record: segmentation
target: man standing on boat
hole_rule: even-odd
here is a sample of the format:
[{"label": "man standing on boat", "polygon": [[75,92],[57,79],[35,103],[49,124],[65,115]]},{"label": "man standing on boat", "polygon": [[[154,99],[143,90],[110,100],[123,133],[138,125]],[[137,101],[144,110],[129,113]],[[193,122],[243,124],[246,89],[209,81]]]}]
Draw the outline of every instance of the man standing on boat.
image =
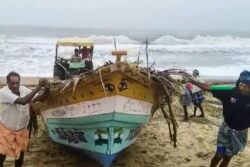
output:
[{"label": "man standing on boat", "polygon": [[[0,91],[0,167],[2,167],[5,160],[6,156],[10,156],[15,158],[15,167],[20,167],[23,165],[24,157],[24,151],[27,151],[29,140],[29,133],[27,129],[27,126],[29,122],[30,117],[29,104],[38,91],[49,83],[44,79],[40,79],[37,87],[33,90],[31,90],[26,87],[20,85],[20,75],[15,72],[10,72],[7,76],[7,86],[3,87]],[[45,97],[41,95],[35,98],[34,100],[39,100]]]},{"label": "man standing on boat", "polygon": [[197,81],[189,77],[190,82],[197,86],[206,91],[210,91],[213,95],[215,97],[222,101],[223,105],[223,114],[224,120],[219,129],[217,141],[217,150],[215,155],[211,161],[210,167],[216,167],[220,162],[220,167],[227,167],[230,161],[234,155],[236,155],[245,148],[248,134],[247,134],[250,123],[250,71],[243,71],[240,75],[235,88],[229,89],[230,88],[224,89],[217,89],[214,87]]}]

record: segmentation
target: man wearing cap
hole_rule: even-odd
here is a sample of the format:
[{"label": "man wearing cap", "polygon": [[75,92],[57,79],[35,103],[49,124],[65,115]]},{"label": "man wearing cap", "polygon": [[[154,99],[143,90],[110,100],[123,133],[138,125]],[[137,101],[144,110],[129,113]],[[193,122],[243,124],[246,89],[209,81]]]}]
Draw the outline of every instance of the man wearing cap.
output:
[{"label": "man wearing cap", "polygon": [[223,114],[224,120],[219,129],[217,141],[217,150],[215,155],[211,161],[210,167],[216,167],[220,162],[220,167],[227,167],[229,163],[233,156],[238,154],[239,152],[243,150],[246,145],[247,139],[247,134],[250,123],[250,71],[243,71],[240,76],[236,84],[236,87],[232,89],[220,90],[213,89],[213,87],[208,85],[204,83],[201,83],[189,77],[190,82],[197,86],[206,91],[210,91],[213,95],[215,97],[222,101],[223,105]]},{"label": "man wearing cap", "polygon": [[[193,116],[196,116],[196,112],[199,107],[199,109],[201,114],[198,116],[204,118],[205,116],[204,111],[202,105],[203,102],[205,98],[204,95],[204,91],[200,89],[200,88],[195,85],[193,85],[193,88],[191,92],[192,99],[194,106],[194,111]],[[196,80],[200,81],[199,78],[199,72],[196,68],[194,71],[193,69],[193,75]]]}]

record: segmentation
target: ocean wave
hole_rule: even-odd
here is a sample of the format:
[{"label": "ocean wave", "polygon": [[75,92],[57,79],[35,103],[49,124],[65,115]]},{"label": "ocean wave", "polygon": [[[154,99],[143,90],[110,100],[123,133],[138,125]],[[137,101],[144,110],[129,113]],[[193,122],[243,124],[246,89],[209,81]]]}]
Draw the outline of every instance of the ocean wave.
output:
[{"label": "ocean wave", "polygon": [[[236,37],[234,37],[229,35],[221,36],[215,37],[217,36],[204,36],[198,35],[190,39],[183,38],[179,38],[175,36],[167,35],[165,35],[151,41],[150,40],[150,44],[157,45],[180,46],[194,46],[192,47],[200,46],[207,47],[211,46],[226,47],[232,47],[241,46],[250,47],[250,38]],[[55,44],[58,39],[60,39],[61,38],[53,37],[39,37],[12,36],[8,36],[0,34],[0,43],[8,43],[31,44]],[[142,44],[145,42],[143,41],[139,41],[125,35],[114,36],[98,35],[91,35],[83,38],[88,38],[92,40],[95,44],[110,44],[114,45],[114,37],[117,43],[118,44]],[[82,37],[71,37],[75,39],[77,39]]]},{"label": "ocean wave", "polygon": [[[63,38],[49,37],[29,37],[15,36],[7,37],[4,35],[0,35],[0,41],[1,43],[6,42],[4,43],[21,44],[44,44],[48,45],[51,44],[55,44],[58,39],[62,39]],[[138,44],[142,42],[132,39],[131,40],[128,36],[122,35],[118,36],[114,36],[96,35],[90,35],[92,36],[84,37],[85,38],[91,39],[95,44],[114,44],[114,39],[116,40],[117,44]],[[72,39],[79,39],[82,37],[72,37]]]},{"label": "ocean wave", "polygon": [[130,39],[129,37],[121,35],[119,36],[100,36],[92,35],[88,37],[89,39],[94,40],[92,41],[96,44],[114,44],[114,38],[116,42],[118,44],[139,44],[140,42],[136,40]]},{"label": "ocean wave", "polygon": [[163,53],[168,54],[197,54],[195,53],[203,54],[207,54],[205,53],[211,54],[215,53],[226,54],[250,54],[250,46],[230,46],[206,45],[151,45],[150,47],[149,45],[149,50],[153,52]]},{"label": "ocean wave", "polygon": [[17,36],[13,37],[5,37],[4,42],[8,44],[30,44],[35,45],[33,44],[42,45],[50,45],[55,44],[57,39],[55,38],[38,37],[24,37]]},{"label": "ocean wave", "polygon": [[[149,63],[156,62],[155,67],[164,69],[171,68],[197,68],[201,70],[201,73],[214,75],[218,74],[222,75],[237,75],[242,70],[247,68],[250,62],[250,39],[246,38],[227,36],[216,37],[210,36],[200,36],[198,35],[191,39],[178,38],[173,36],[163,36],[151,42],[148,48],[149,58]],[[0,74],[5,75],[10,71],[14,70],[19,72],[23,75],[38,76],[51,76],[53,73],[53,68],[55,52],[55,43],[60,38],[52,37],[34,37],[10,36],[0,35],[0,65],[1,67]],[[87,38],[91,38],[96,45],[94,51],[94,56],[93,58],[95,67],[101,66],[107,60],[115,61],[115,57],[111,55],[111,51],[114,50],[114,37],[115,37],[118,49],[127,50],[128,54],[127,60],[132,62],[137,60],[140,51],[140,58],[145,64],[146,60],[145,51],[145,46],[139,41],[124,35],[119,36],[102,36],[92,35]],[[64,53],[70,57],[73,53],[73,48],[61,47],[58,53]],[[72,37],[76,39],[80,37]],[[229,72],[227,74],[227,68]]]},{"label": "ocean wave", "polygon": [[195,46],[200,45],[207,46],[212,45],[229,47],[232,46],[250,46],[250,38],[234,37],[227,35],[218,37],[212,36],[202,36],[198,35],[191,39],[178,38],[174,36],[170,36],[166,35],[168,36],[163,36],[158,38],[152,42],[151,42],[152,44],[163,45],[193,45]]}]

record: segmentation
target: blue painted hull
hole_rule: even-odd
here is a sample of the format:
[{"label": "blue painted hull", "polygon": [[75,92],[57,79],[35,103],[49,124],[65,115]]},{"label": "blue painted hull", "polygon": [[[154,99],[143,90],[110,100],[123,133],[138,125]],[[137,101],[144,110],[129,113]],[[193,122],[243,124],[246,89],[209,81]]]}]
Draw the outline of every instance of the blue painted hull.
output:
[{"label": "blue painted hull", "polygon": [[71,118],[49,119],[47,121],[47,125],[51,139],[56,142],[67,146],[82,152],[91,158],[97,161],[105,167],[110,167],[113,161],[123,150],[131,145],[135,141],[137,136],[139,132],[143,126],[148,120],[150,116],[138,116],[126,114],[115,114],[104,114],[100,116],[93,116],[77,118]]},{"label": "blue painted hull", "polygon": [[49,134],[53,141],[58,143],[69,147],[84,153],[91,158],[97,161],[105,167],[110,167],[113,161],[123,150],[131,145],[135,141],[138,134],[142,127],[142,124],[137,124],[125,123],[113,121],[107,121],[109,122],[90,124],[86,125],[78,124],[74,125],[70,124],[52,124],[54,123],[47,124],[49,130]]},{"label": "blue painted hull", "polygon": [[114,154],[109,155],[107,154],[103,154],[101,153],[88,151],[84,150],[79,150],[91,158],[97,161],[104,167],[110,167],[112,163],[120,153],[121,152]]}]

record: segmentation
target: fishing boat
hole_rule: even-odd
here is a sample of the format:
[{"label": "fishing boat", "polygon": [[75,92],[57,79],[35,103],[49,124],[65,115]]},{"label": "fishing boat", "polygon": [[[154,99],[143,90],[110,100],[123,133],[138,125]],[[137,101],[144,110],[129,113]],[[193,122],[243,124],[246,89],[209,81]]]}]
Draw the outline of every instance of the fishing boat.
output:
[{"label": "fishing boat", "polygon": [[[54,78],[62,80],[51,82],[50,89],[50,95],[44,102],[36,103],[32,107],[41,114],[48,129],[49,135],[53,141],[73,148],[82,152],[101,163],[105,167],[109,167],[114,159],[126,148],[136,141],[138,134],[143,127],[149,120],[156,102],[159,96],[155,90],[161,90],[161,87],[157,87],[154,80],[150,76],[147,70],[140,70],[136,67],[122,61],[122,56],[128,55],[126,51],[113,51],[112,55],[116,56],[116,62],[112,63],[108,63],[94,70],[92,60],[94,44],[89,40],[79,40],[65,39],[57,41],[56,48],[56,52],[54,70]],[[86,62],[81,62],[72,66],[68,60],[58,56],[58,50],[60,46],[71,47],[76,47],[80,50],[85,47],[89,49],[90,59]],[[74,69],[73,73],[70,71]]]}]

